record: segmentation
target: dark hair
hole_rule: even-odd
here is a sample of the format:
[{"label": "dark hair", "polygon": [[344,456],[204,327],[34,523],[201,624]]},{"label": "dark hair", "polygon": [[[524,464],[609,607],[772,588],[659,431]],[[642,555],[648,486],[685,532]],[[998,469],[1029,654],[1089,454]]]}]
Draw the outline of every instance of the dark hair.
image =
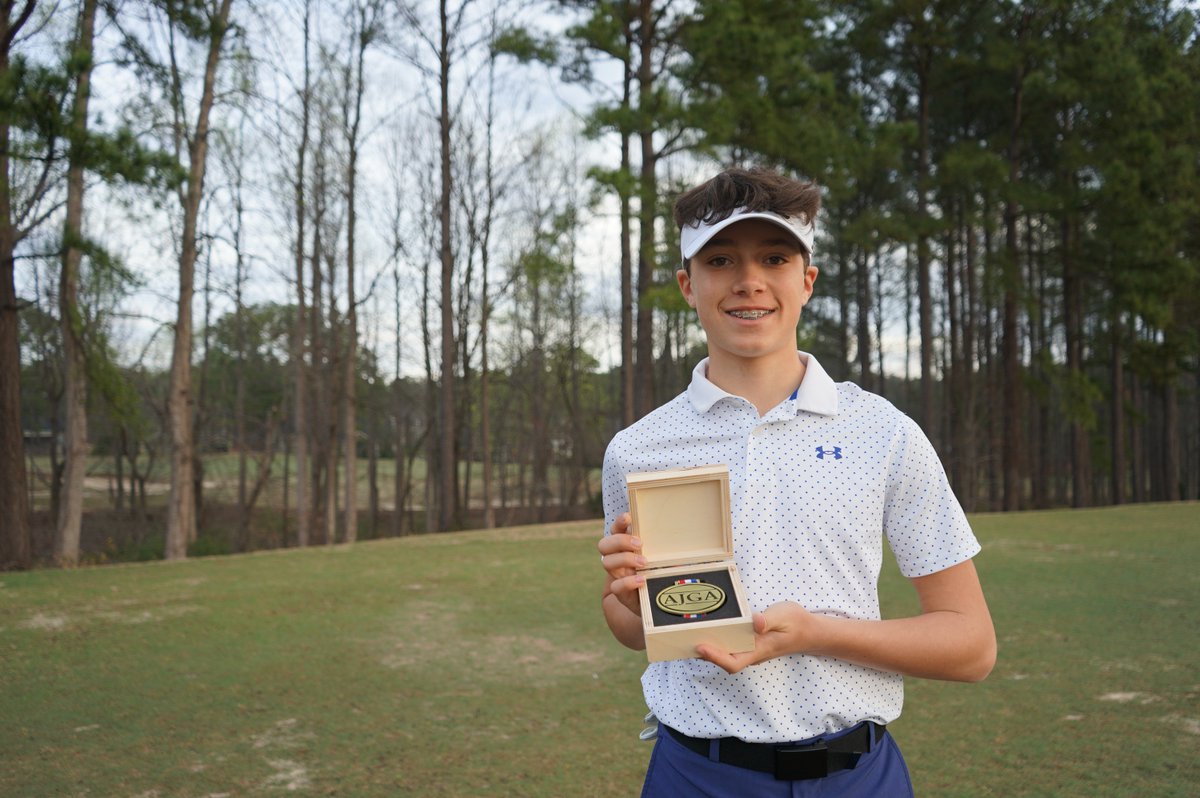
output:
[{"label": "dark hair", "polygon": [[806,224],[812,223],[820,207],[820,190],[814,183],[797,180],[767,169],[757,168],[748,169],[730,168],[702,184],[679,195],[675,201],[673,214],[676,224],[680,227],[697,222],[712,223],[725,219],[737,208],[744,207],[750,212],[767,211],[802,220]]}]

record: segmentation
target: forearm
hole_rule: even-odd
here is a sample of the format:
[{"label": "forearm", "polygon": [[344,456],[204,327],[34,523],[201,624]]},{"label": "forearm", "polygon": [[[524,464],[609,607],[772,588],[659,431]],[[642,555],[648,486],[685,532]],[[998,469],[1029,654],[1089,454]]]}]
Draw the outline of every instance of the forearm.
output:
[{"label": "forearm", "polygon": [[939,572],[911,580],[921,602],[921,615],[914,617],[880,621],[856,620],[807,614],[808,628],[806,653],[823,654],[867,666],[919,677],[965,681],[979,681],[986,677],[994,664],[996,653],[995,632],[973,562],[967,561]]},{"label": "forearm", "polygon": [[920,616],[890,620],[861,620],[815,614],[792,602],[780,602],[754,615],[755,647],[751,652],[730,653],[702,643],[697,654],[732,673],[775,657],[798,654],[826,656],[877,669],[927,678],[967,681],[978,681],[986,677],[995,663],[996,645],[992,620],[971,560],[932,574],[911,579],[921,601]]},{"label": "forearm", "polygon": [[812,634],[808,654],[832,657],[868,667],[925,678],[975,682],[986,677],[994,664],[996,652],[995,636],[990,621],[952,611],[931,611],[915,617],[877,621],[810,615]]},{"label": "forearm", "polygon": [[605,619],[614,637],[623,645],[634,650],[645,650],[644,630],[641,617],[627,608],[606,586],[602,599],[602,606]]}]

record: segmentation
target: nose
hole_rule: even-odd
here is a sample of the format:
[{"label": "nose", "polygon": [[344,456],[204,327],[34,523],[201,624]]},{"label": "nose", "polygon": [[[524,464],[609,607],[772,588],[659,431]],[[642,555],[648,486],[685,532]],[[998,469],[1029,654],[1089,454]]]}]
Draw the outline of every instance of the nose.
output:
[{"label": "nose", "polygon": [[765,272],[761,265],[748,259],[739,264],[733,286],[734,292],[740,295],[751,295],[759,293],[765,290]]}]

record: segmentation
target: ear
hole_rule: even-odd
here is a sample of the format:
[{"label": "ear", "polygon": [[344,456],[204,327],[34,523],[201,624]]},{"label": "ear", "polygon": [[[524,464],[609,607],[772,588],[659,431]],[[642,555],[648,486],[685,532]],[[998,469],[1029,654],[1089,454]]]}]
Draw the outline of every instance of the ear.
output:
[{"label": "ear", "polygon": [[813,292],[815,282],[819,274],[819,270],[816,266],[810,265],[805,267],[804,283],[805,294],[804,303],[806,305],[810,298]]},{"label": "ear", "polygon": [[694,309],[696,306],[694,294],[692,288],[690,275],[687,270],[680,268],[676,273],[676,278],[682,294],[689,306]]}]

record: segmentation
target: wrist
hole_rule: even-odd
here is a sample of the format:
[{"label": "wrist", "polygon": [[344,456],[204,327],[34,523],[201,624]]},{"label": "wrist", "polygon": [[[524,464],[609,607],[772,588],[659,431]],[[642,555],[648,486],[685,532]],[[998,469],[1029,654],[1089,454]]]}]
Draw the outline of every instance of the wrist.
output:
[{"label": "wrist", "polygon": [[841,624],[838,618],[802,611],[806,617],[800,636],[800,644],[802,648],[798,653],[814,656],[837,656],[836,652],[840,649],[838,641]]}]

